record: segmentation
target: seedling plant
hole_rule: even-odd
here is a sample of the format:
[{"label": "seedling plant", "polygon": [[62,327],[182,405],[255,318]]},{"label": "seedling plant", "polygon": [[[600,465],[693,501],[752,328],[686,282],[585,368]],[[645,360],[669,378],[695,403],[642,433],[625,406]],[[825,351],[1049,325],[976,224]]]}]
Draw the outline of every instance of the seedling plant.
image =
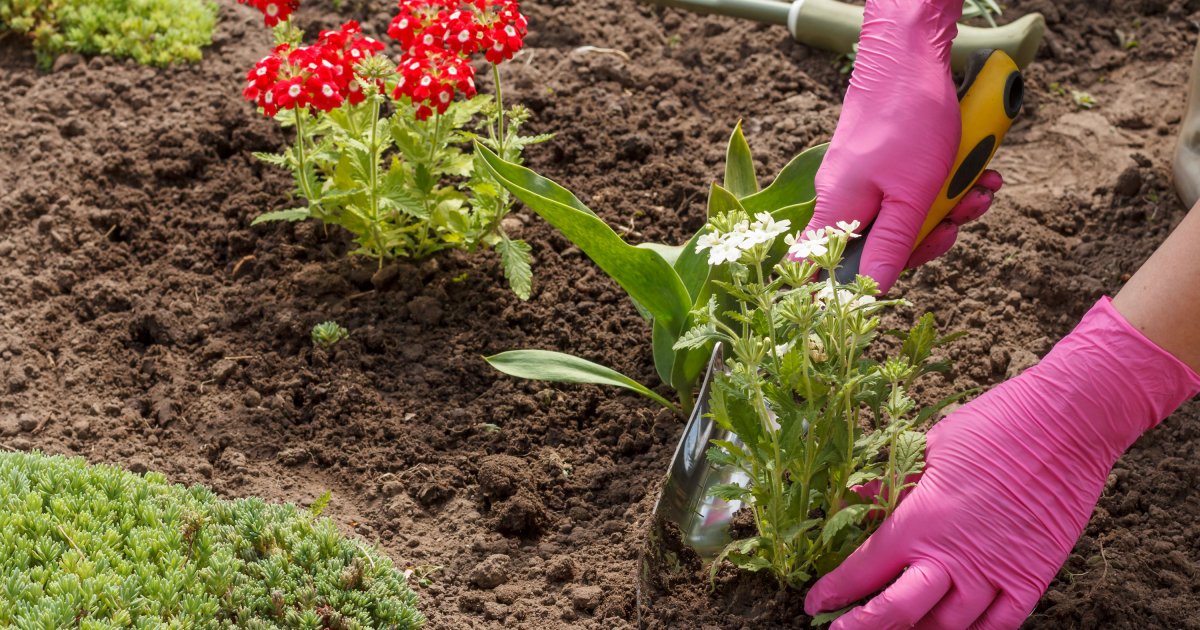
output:
[{"label": "seedling plant", "polygon": [[[879,360],[869,356],[880,333],[880,312],[903,301],[878,299],[878,285],[868,277],[858,276],[852,284],[839,284],[832,279],[849,239],[856,238],[857,222],[787,236],[788,222],[749,216],[737,210],[712,217],[697,248],[709,252],[709,264],[724,270],[728,280],[718,283],[734,304],[726,311],[715,296],[692,312],[694,326],[677,341],[676,348],[702,348],[719,342],[725,362],[710,384],[711,418],[737,440],[715,440],[707,454],[710,463],[740,469],[749,482],[714,486],[712,496],[745,504],[753,513],[757,535],[731,542],[711,566],[714,576],[724,558],[746,571],[769,570],[784,585],[797,587],[839,565],[895,507],[900,496],[923,467],[924,435],[916,429],[956,396],[919,411],[909,393],[916,378],[947,367],[931,358],[932,349],[954,337],[938,338],[931,314],[922,317],[910,332],[891,331],[904,341],[897,356]],[[771,248],[782,234],[790,256],[772,263]],[[814,280],[820,270],[830,279]]]},{"label": "seedling plant", "polygon": [[[375,258],[380,266],[392,258],[422,258],[452,247],[473,251],[485,246],[497,250],[511,288],[525,300],[532,289],[530,246],[505,234],[501,221],[514,204],[510,196],[464,147],[478,141],[512,163],[520,163],[524,147],[550,139],[548,135],[524,136],[519,132],[530,116],[527,108],[504,106],[500,67],[523,47],[528,24],[516,0],[402,0],[387,32],[404,50],[397,65],[382,53],[385,44],[363,34],[357,22],[348,22],[336,31],[322,31],[314,44],[302,44],[291,19],[299,0],[244,0],[263,11],[265,24],[275,28],[277,46],[247,73],[243,97],[255,103],[263,114],[295,130],[295,144],[281,154],[257,154],[262,161],[291,170],[305,206],[263,213],[253,223],[314,219],[349,230],[358,248],[351,253]],[[495,95],[478,94],[475,81],[477,56],[490,65]]]}]

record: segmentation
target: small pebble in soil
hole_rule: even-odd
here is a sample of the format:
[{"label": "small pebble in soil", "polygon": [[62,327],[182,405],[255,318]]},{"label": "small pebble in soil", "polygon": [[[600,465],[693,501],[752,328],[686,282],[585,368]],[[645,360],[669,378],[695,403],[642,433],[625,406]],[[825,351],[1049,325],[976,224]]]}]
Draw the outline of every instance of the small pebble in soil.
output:
[{"label": "small pebble in soil", "polygon": [[573,607],[577,610],[584,612],[592,612],[599,606],[603,599],[604,593],[603,589],[599,586],[577,586],[571,590],[570,596]]},{"label": "small pebble in soil", "polygon": [[507,582],[509,575],[509,567],[511,560],[509,556],[504,554],[493,554],[477,565],[470,573],[470,582],[479,588],[490,590]]}]

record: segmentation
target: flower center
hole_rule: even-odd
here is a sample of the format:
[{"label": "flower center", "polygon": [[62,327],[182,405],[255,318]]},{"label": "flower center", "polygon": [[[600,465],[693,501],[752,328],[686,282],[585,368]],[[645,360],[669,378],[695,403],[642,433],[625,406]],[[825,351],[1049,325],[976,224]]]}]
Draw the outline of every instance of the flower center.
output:
[{"label": "flower center", "polygon": [[278,13],[278,8],[276,4],[272,3],[266,5],[265,10],[265,14],[270,17],[275,17]]},{"label": "flower center", "polygon": [[298,97],[301,93],[301,87],[298,85],[292,85],[288,91],[289,96],[293,98]]}]

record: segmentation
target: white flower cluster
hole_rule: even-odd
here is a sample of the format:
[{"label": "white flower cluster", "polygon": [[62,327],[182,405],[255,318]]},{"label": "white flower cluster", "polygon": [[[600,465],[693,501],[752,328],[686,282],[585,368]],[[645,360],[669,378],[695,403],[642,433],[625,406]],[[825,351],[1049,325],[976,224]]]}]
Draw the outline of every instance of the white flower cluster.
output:
[{"label": "white flower cluster", "polygon": [[790,220],[775,221],[768,212],[762,212],[755,215],[755,222],[744,220],[736,224],[732,230],[723,234],[715,231],[710,232],[698,237],[696,251],[710,250],[709,264],[714,266],[738,260],[744,252],[758,245],[771,242],[790,227]]},{"label": "white flower cluster", "polygon": [[795,260],[808,259],[825,255],[828,251],[827,245],[832,237],[843,234],[850,238],[856,238],[861,235],[855,232],[860,227],[860,223],[856,220],[849,222],[838,221],[836,227],[826,227],[807,231],[802,234],[790,235],[784,238],[789,247],[789,257]]},{"label": "white flower cluster", "polygon": [[851,308],[858,308],[875,302],[876,298],[869,295],[860,295],[849,289],[836,288],[831,279],[819,289],[814,296],[814,301],[823,308],[827,308],[829,304],[834,303],[848,306]]}]

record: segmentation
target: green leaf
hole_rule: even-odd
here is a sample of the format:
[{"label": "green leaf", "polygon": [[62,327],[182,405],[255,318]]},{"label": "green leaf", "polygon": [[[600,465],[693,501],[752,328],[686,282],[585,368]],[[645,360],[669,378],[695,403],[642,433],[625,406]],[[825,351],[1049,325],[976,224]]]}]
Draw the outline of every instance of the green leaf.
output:
[{"label": "green leaf", "polygon": [[750,494],[749,490],[737,484],[718,484],[711,487],[708,492],[709,496],[729,501],[745,501],[746,497]]},{"label": "green leaf", "polygon": [[[816,195],[815,186],[815,176],[829,144],[822,144],[804,151],[785,166],[772,183],[766,188],[741,200],[742,205],[748,213],[753,214],[760,212],[773,212],[781,208],[813,201]],[[794,225],[795,230],[803,229],[804,225]]]},{"label": "green leaf", "polygon": [[871,506],[867,504],[860,504],[845,507],[837,512],[831,517],[827,519],[821,533],[821,539],[822,543],[828,545],[834,537],[844,529],[859,522],[866,514],[869,510]]},{"label": "green leaf", "polygon": [[326,490],[309,508],[309,512],[315,517],[319,517],[329,504],[331,500],[332,494],[330,490]]},{"label": "green leaf", "polygon": [[736,196],[726,189],[715,183],[710,186],[710,192],[708,202],[708,217],[720,216],[734,210],[744,211],[745,209]]},{"label": "green leaf", "polygon": [[607,225],[562,187],[521,166],[506,162],[477,142],[476,147],[495,178],[519,199],[550,223],[586,254],[625,290],[633,300],[642,306],[669,331],[678,334],[685,327],[692,301],[677,273],[658,253],[627,244]]},{"label": "green leaf", "polygon": [[268,164],[279,167],[288,167],[288,160],[286,155],[280,154],[260,152],[256,152],[252,155],[257,159]]},{"label": "green leaf", "polygon": [[531,294],[532,286],[531,257],[531,246],[522,240],[511,240],[505,235],[501,235],[501,240],[494,246],[501,256],[503,272],[515,294],[522,300],[528,300]]},{"label": "green leaf", "polygon": [[812,617],[811,624],[813,627],[829,624],[856,607],[856,603],[836,611],[818,614]]},{"label": "green leaf", "polygon": [[743,198],[756,193],[759,189],[751,152],[742,130],[742,125],[739,121],[728,143],[724,187],[737,198]]},{"label": "green leaf", "polygon": [[518,350],[501,353],[484,359],[494,368],[508,375],[526,379],[568,383],[600,384],[624,388],[641,394],[672,410],[676,410],[675,405],[640,383],[607,367],[568,354],[542,350]]},{"label": "green leaf", "polygon": [[300,221],[308,219],[311,215],[310,210],[308,207],[268,212],[258,216],[252,221],[251,226],[255,226],[264,223],[278,221]]},{"label": "green leaf", "polygon": [[673,246],[664,244],[648,242],[639,244],[636,247],[647,249],[657,253],[669,264],[674,266],[684,250],[686,246]]}]

